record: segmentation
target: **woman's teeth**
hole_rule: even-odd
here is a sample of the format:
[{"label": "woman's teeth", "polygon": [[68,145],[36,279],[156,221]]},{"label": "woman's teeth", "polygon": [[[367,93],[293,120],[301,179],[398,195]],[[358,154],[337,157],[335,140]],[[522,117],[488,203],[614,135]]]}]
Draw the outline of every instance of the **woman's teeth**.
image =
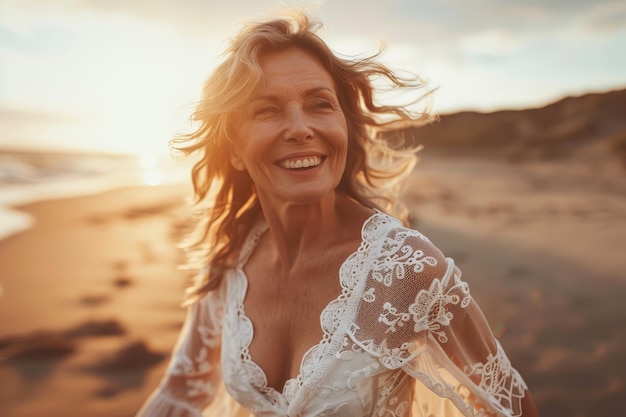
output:
[{"label": "woman's teeth", "polygon": [[315,157],[311,157],[299,159],[286,160],[280,162],[280,166],[287,169],[295,169],[316,167],[321,164],[322,158],[318,156],[313,156]]}]

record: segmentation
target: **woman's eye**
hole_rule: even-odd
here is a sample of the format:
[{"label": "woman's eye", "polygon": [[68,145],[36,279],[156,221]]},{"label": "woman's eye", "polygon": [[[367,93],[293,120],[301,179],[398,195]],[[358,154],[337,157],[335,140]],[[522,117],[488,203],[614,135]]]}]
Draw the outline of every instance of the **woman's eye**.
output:
[{"label": "woman's eye", "polygon": [[269,116],[277,113],[281,110],[278,107],[274,106],[263,106],[265,107],[261,107],[254,109],[253,108],[252,114],[254,117],[258,117]]},{"label": "woman's eye", "polygon": [[311,103],[311,107],[314,109],[327,109],[331,110],[335,108],[334,104],[328,100],[326,99],[316,99]]}]

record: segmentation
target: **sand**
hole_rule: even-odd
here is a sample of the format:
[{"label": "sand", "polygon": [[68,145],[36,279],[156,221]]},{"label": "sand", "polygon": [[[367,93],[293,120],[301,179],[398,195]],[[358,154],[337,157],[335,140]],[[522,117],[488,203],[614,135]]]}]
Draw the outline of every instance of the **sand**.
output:
[{"label": "sand", "polygon": [[[462,267],[465,279],[511,359],[527,381],[544,416],[626,416],[626,307],[626,264],[623,241],[626,236],[626,193],[623,170],[613,165],[599,169],[574,163],[555,161],[513,164],[484,159],[425,155],[404,193],[415,215],[415,225]],[[189,277],[177,268],[183,257],[176,247],[189,212],[183,201],[190,191],[188,186],[132,187],[91,196],[37,203],[21,208],[35,217],[35,226],[0,242],[0,417],[58,416],[132,416],[160,379],[184,316],[180,303]]]},{"label": "sand", "polygon": [[[157,383],[184,317],[184,311],[180,308],[187,277],[177,268],[182,256],[175,247],[180,238],[180,220],[185,218],[187,211],[184,201],[189,187],[179,186],[130,188],[92,196],[37,203],[23,208],[35,218],[35,227],[0,242],[0,260],[2,291],[0,302],[0,355],[1,365],[0,416],[130,416]],[[135,366],[123,366],[129,359]]]}]

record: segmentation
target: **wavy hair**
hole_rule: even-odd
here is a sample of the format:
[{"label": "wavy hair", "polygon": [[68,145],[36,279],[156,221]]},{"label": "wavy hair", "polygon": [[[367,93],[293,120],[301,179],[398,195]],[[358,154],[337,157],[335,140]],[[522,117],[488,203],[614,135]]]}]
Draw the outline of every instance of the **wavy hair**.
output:
[{"label": "wavy hair", "polygon": [[[288,14],[269,21],[247,24],[232,41],[222,61],[205,83],[201,97],[190,119],[200,125],[191,133],[176,136],[171,142],[172,149],[186,155],[195,153],[200,155],[192,170],[194,203],[198,208],[194,222],[194,231],[183,245],[189,253],[187,267],[202,270],[195,283],[188,291],[188,302],[192,302],[220,285],[225,271],[234,265],[245,237],[261,211],[254,185],[246,172],[238,171],[231,166],[229,152],[233,129],[233,116],[248,104],[264,77],[259,65],[265,53],[292,47],[301,48],[316,57],[334,80],[338,99],[348,125],[348,151],[346,167],[337,190],[366,206],[379,209],[407,221],[408,210],[396,199],[402,179],[411,172],[417,160],[416,153],[419,147],[400,135],[388,134],[399,128],[431,120],[427,111],[418,112],[409,110],[408,105],[385,105],[377,103],[376,96],[382,89],[374,86],[376,81],[385,81],[389,89],[418,89],[424,86],[417,76],[401,77],[376,60],[382,52],[360,59],[350,59],[337,56],[316,33],[322,25],[301,11]],[[429,93],[425,93],[409,104],[417,103]]]}]

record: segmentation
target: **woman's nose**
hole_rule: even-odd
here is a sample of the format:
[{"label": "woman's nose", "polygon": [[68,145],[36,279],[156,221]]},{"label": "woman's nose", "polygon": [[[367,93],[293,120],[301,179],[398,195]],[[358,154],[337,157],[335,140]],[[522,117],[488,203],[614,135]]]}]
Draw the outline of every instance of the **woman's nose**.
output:
[{"label": "woman's nose", "polygon": [[301,141],[308,140],[313,138],[313,132],[306,114],[303,108],[299,106],[291,106],[286,112],[286,122],[287,126],[286,135],[286,139],[289,140]]}]

